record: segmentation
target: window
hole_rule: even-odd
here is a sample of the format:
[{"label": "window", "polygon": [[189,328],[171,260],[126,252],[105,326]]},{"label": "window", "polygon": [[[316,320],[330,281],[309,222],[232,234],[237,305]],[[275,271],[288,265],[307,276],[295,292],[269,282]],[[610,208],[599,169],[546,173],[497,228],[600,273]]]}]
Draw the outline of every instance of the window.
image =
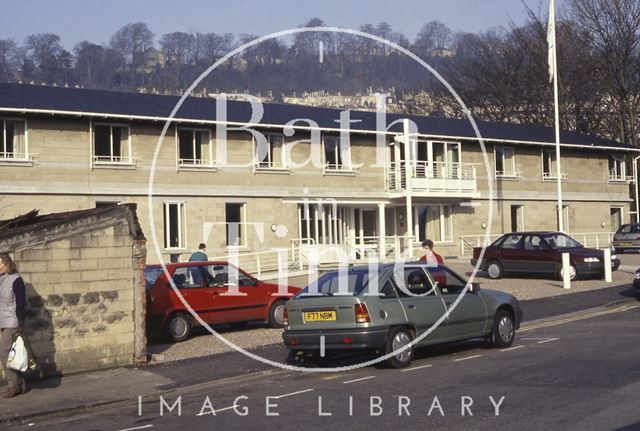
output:
[{"label": "window", "polygon": [[399,288],[398,292],[400,297],[404,297],[411,296],[406,292],[409,292],[414,295],[420,295],[424,296],[435,295],[435,291],[431,281],[422,268],[409,267],[394,272],[393,277],[394,281]]},{"label": "window", "polygon": [[209,130],[189,129],[181,129],[178,130],[178,155],[180,167],[211,167],[214,165],[213,160],[213,152],[212,147],[211,134]]},{"label": "window", "polygon": [[462,292],[466,285],[465,281],[446,267],[442,266],[441,267],[427,268],[433,279],[437,281],[437,285],[443,295],[451,294],[452,295],[458,295]]},{"label": "window", "polygon": [[282,169],[286,168],[284,160],[284,135],[280,134],[265,134],[266,142],[266,147],[263,149],[256,139],[256,167],[260,169],[275,169],[279,168]]},{"label": "window", "polygon": [[164,245],[165,249],[184,249],[186,244],[185,237],[185,204],[180,202],[174,203],[166,202],[164,205],[164,224],[165,240]]},{"label": "window", "polygon": [[226,242],[227,246],[244,246],[244,228],[243,224],[245,217],[244,215],[245,203],[226,203],[225,206],[226,222],[227,226],[226,233]]},{"label": "window", "polygon": [[131,165],[136,162],[131,156],[131,147],[129,127],[122,125],[113,125],[93,124],[93,160],[95,165],[116,164],[127,165]]},{"label": "window", "polygon": [[346,171],[353,172],[350,159],[350,149],[347,144],[346,148],[342,148],[340,144],[341,141],[339,136],[331,135],[323,135],[324,159],[324,172],[339,171]]},{"label": "window", "polygon": [[521,238],[522,240],[523,235],[519,234],[509,234],[511,235],[507,235],[499,246],[500,248],[509,249],[517,249],[521,248],[520,244]]},{"label": "window", "polygon": [[414,228],[417,233],[419,243],[429,238],[435,242],[447,242],[452,241],[452,209],[451,205],[428,205],[424,206],[414,207],[414,218],[417,222]]},{"label": "window", "polygon": [[504,147],[497,146],[495,149],[495,161],[496,177],[517,177],[519,176],[515,169],[515,164],[514,149],[511,147]]},{"label": "window", "polygon": [[5,119],[0,121],[0,126],[2,127],[0,139],[0,160],[4,161],[7,160],[30,160],[30,156],[28,153],[26,138],[26,126],[24,120],[15,120]]},{"label": "window", "polygon": [[202,267],[209,287],[227,287],[233,284],[240,286],[251,286],[255,285],[254,281],[242,272],[236,267],[225,264],[215,264]]},{"label": "window", "polygon": [[[542,150],[542,177],[543,181],[552,179],[557,181],[557,164],[556,149],[546,148]],[[561,173],[561,179],[565,179],[567,174]]]},{"label": "window", "polygon": [[625,164],[625,160],[623,156],[611,155],[609,158],[609,181],[626,181]]},{"label": "window", "polygon": [[[335,204],[324,204],[306,203],[298,205],[298,216],[299,236],[302,243],[309,244],[340,244],[344,243],[346,234],[348,230],[346,221],[349,219],[349,208]],[[355,216],[356,222],[355,233],[356,237],[360,237],[359,220],[358,212]]]}]

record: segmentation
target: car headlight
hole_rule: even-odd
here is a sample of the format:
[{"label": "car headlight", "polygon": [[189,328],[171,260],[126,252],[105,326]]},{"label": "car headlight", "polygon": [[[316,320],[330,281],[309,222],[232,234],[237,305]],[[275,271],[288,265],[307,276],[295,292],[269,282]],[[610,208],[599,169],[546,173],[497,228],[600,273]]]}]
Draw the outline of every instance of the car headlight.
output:
[{"label": "car headlight", "polygon": [[639,270],[635,272],[634,277],[636,279],[640,279],[640,270]]},{"label": "car headlight", "polygon": [[596,257],[586,257],[585,259],[584,257],[584,262],[589,263],[595,263],[600,262],[600,259]]}]

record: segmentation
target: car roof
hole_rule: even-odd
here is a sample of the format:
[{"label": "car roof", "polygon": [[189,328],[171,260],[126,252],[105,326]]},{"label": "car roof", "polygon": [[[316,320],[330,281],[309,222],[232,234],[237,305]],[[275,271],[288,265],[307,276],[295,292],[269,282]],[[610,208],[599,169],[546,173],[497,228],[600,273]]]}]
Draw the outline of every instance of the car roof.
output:
[{"label": "car roof", "polygon": [[[227,261],[192,261],[190,262],[179,262],[165,263],[166,268],[188,267],[191,266],[214,265],[227,265],[230,263]],[[145,265],[145,269],[161,268],[161,264],[149,264]]]}]

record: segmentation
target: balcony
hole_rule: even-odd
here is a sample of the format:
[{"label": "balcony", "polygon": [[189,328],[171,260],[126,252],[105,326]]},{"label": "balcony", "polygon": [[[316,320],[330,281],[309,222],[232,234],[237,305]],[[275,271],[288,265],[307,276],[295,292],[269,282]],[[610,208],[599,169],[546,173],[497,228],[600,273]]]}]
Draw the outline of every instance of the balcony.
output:
[{"label": "balcony", "polygon": [[[409,182],[411,186],[411,193],[415,196],[433,197],[437,196],[452,197],[477,197],[476,172],[475,164],[469,163],[459,163],[437,162],[417,161],[412,163],[410,170],[412,175]],[[385,168],[386,191],[392,194],[404,195],[407,191],[407,162],[392,162]]]}]

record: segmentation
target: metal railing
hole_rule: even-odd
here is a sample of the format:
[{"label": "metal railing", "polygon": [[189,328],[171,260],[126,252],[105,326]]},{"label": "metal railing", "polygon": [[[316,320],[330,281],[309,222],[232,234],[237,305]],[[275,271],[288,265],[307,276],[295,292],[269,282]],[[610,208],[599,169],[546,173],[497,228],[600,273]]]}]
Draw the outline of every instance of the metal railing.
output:
[{"label": "metal railing", "polygon": [[[266,273],[275,272],[279,270],[287,270],[292,269],[295,265],[297,269],[303,269],[296,259],[298,254],[296,249],[293,246],[286,249],[262,251],[258,252],[242,253],[236,253],[237,259],[236,264],[244,270],[259,278]],[[231,261],[233,254],[228,254],[223,256],[209,257],[209,261]]]},{"label": "metal railing", "polygon": [[[464,191],[471,190],[476,191],[476,166],[472,163],[460,163],[417,161],[412,163],[410,171],[414,180],[412,187],[415,189],[434,190],[457,190]],[[407,185],[406,179],[407,167],[408,162],[392,162],[386,166],[385,171],[386,187],[386,191],[401,190],[406,189]]]},{"label": "metal railing", "polygon": [[0,160],[4,161],[5,160],[9,160],[30,161],[31,159],[31,155],[27,153],[15,152],[0,152]]},{"label": "metal railing", "polygon": [[128,156],[118,156],[112,155],[110,156],[93,156],[93,160],[94,164],[98,165],[102,164],[117,165],[136,165],[136,159]]},{"label": "metal railing", "polygon": [[211,168],[215,167],[215,162],[210,160],[193,158],[179,158],[179,167],[207,168]]}]

